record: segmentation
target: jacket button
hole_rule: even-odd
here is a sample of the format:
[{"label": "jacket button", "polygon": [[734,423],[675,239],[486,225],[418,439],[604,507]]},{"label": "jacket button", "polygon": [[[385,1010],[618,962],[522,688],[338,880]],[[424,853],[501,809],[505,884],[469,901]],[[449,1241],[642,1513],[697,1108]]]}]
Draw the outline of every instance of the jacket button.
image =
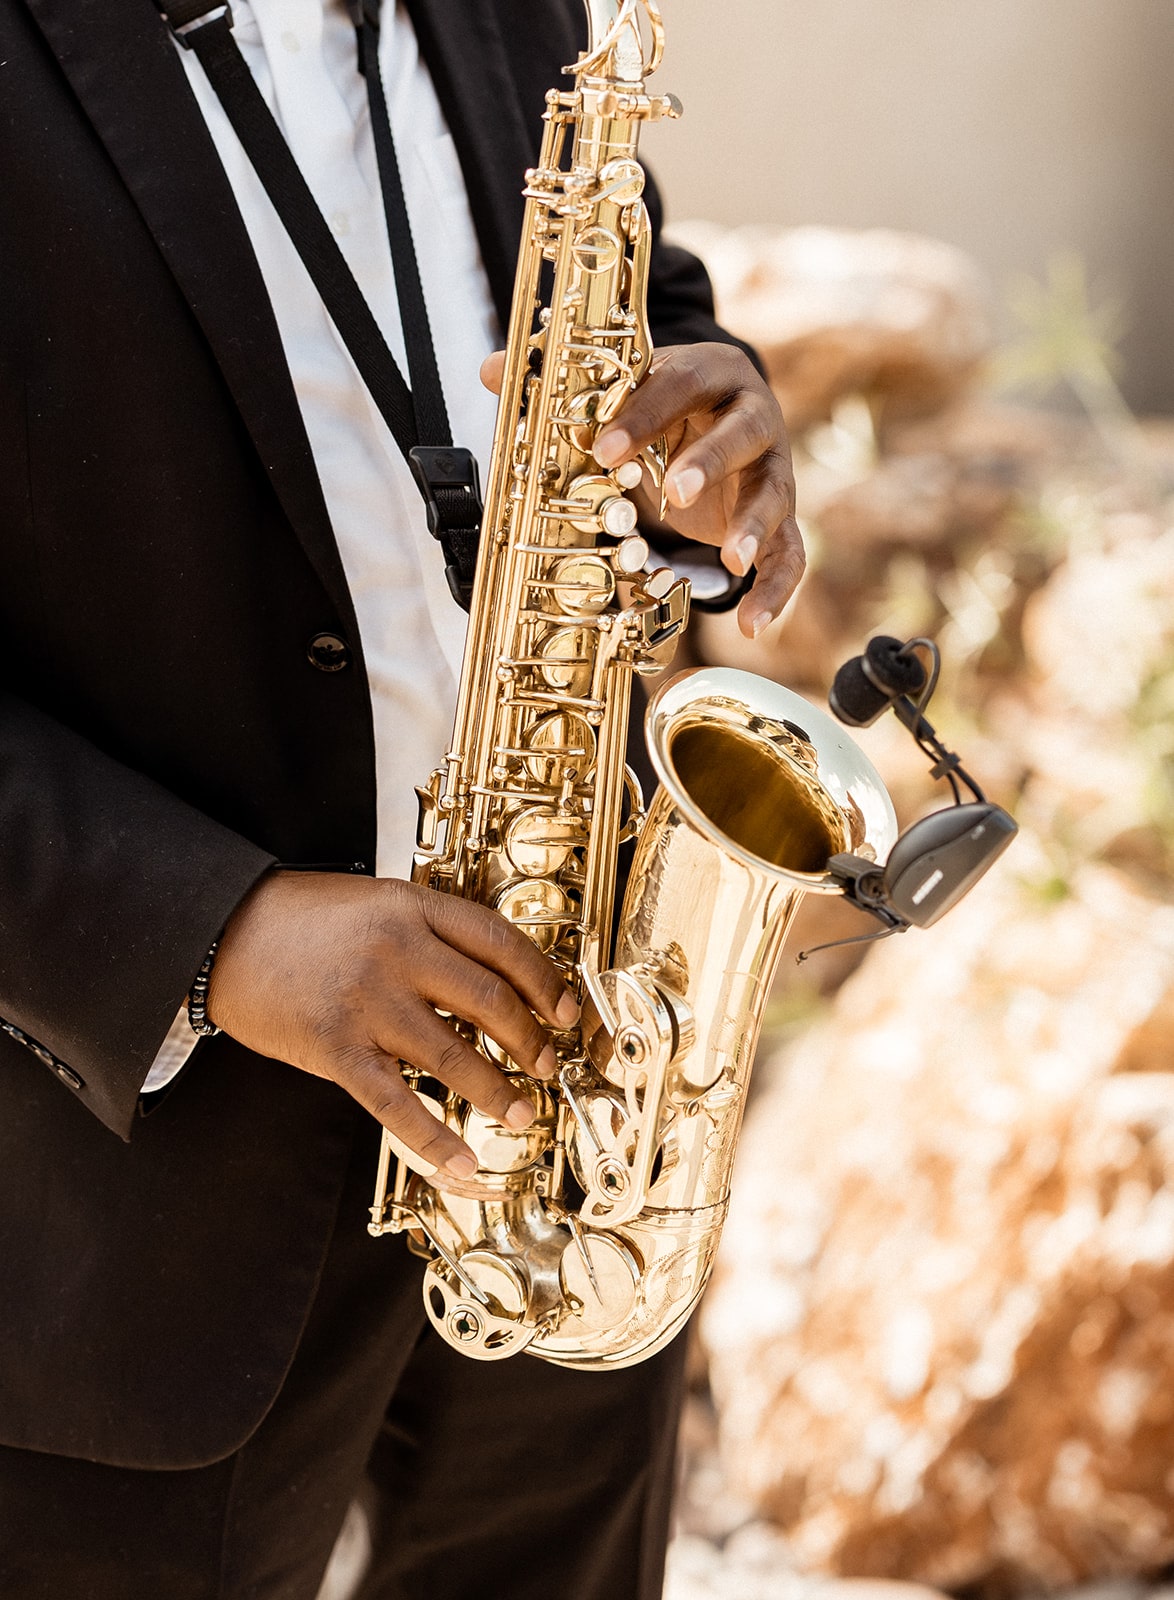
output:
[{"label": "jacket button", "polygon": [[72,1089],[79,1090],[84,1087],[84,1080],[66,1064],[58,1062],[54,1068],[58,1077]]},{"label": "jacket button", "polygon": [[328,632],[321,632],[312,637],[307,648],[308,659],[315,668],[324,672],[336,672],[344,669],[349,665],[351,657],[349,647],[344,639],[338,635]]}]

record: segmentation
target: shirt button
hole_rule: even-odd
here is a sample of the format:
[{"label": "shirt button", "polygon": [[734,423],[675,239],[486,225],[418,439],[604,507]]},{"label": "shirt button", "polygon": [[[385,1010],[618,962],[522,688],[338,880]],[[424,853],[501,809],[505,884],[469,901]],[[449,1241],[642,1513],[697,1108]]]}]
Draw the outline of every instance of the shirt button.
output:
[{"label": "shirt button", "polygon": [[350,232],[350,225],[348,212],[341,210],[336,210],[331,217],[331,226],[337,237],[346,237]]},{"label": "shirt button", "polygon": [[81,1090],[84,1086],[84,1080],[74,1071],[64,1063],[57,1063],[54,1068],[57,1075],[61,1080],[74,1090]]},{"label": "shirt button", "polygon": [[311,639],[307,648],[308,659],[313,666],[322,672],[337,672],[349,666],[351,656],[349,647],[343,638],[331,632],[322,632],[317,634]]}]

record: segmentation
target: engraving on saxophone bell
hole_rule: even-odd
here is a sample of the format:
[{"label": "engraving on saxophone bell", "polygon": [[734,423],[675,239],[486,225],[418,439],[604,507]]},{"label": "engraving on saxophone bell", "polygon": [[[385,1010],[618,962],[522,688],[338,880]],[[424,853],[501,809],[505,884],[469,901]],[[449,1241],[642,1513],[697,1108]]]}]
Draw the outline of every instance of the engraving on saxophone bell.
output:
[{"label": "engraving on saxophone bell", "polygon": [[[615,470],[595,461],[596,436],[648,374],[653,354],[646,306],[652,238],[636,144],[643,122],[678,112],[676,101],[645,92],[664,45],[656,0],[586,0],[590,37],[571,89],[547,95],[543,151],[526,178],[526,211],[452,745],[422,790],[414,880],[497,908],[558,966],[581,1000],[581,1021],[552,1038],[558,1073],[539,1083],[468,1022],[450,1021],[534,1107],[526,1128],[506,1128],[413,1067],[404,1076],[430,1112],[467,1141],[479,1165],[467,1180],[436,1172],[384,1135],[370,1231],[402,1233],[425,1260],[422,1295],[431,1326],[457,1351],[486,1362],[522,1353],[584,1369],[629,1365],[653,1354],[679,1332],[704,1289],[727,1206],[731,1165],[761,1017],[788,925],[803,894],[843,892],[826,863],[835,852],[884,855],[896,831],[881,781],[833,722],[786,691],[743,673],[707,669],[679,676],[653,696],[646,727],[660,786],[648,808],[625,761],[631,679],[666,665],[689,618],[689,585],[665,566],[652,573],[631,492],[643,486],[663,501],[668,444],[658,439]],[[619,846],[636,840],[623,907],[614,917]]]}]

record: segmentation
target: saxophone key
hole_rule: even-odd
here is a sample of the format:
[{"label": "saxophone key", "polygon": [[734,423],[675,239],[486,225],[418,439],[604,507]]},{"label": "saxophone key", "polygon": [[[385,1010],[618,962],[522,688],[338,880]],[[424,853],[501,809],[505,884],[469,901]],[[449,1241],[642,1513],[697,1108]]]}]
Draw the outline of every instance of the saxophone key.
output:
[{"label": "saxophone key", "polygon": [[544,878],[553,876],[566,865],[574,850],[586,842],[586,832],[582,818],[570,812],[561,812],[547,806],[530,806],[511,817],[504,830],[504,848],[509,861],[519,873],[529,878]]},{"label": "saxophone key", "polygon": [[621,1095],[609,1087],[578,1088],[568,1084],[564,1073],[560,1078],[560,1087],[573,1113],[567,1136],[567,1156],[576,1180],[585,1191],[590,1186],[591,1174],[598,1162],[612,1150],[628,1122],[627,1107]]},{"label": "saxophone key", "polygon": [[572,481],[565,496],[553,504],[577,531],[592,534],[602,530],[617,538],[627,536],[635,527],[638,514],[635,507],[617,488],[617,483],[610,474],[594,473],[583,475]]},{"label": "saxophone key", "polygon": [[535,878],[510,881],[494,897],[494,907],[523,932],[545,953],[555,946],[565,930],[575,922],[577,912],[568,893],[556,882]]},{"label": "saxophone key", "polygon": [[597,555],[576,555],[559,562],[549,583],[550,594],[564,612],[574,615],[595,615],[605,609],[615,593],[615,579],[608,561]]},{"label": "saxophone key", "polygon": [[639,161],[630,157],[621,157],[606,163],[602,168],[599,175],[600,188],[603,195],[618,204],[627,205],[640,198],[645,189],[645,173]]},{"label": "saxophone key", "polygon": [[516,753],[524,756],[525,767],[533,780],[548,787],[578,778],[591,767],[595,759],[596,741],[594,731],[584,718],[565,711],[546,713],[533,722],[525,742],[525,749]]},{"label": "saxophone key", "polygon": [[501,1359],[525,1347],[537,1333],[537,1326],[523,1323],[531,1294],[524,1269],[509,1257],[486,1250],[470,1250],[460,1260],[461,1276],[477,1287],[476,1298],[444,1262],[432,1262],[425,1271],[423,1286],[424,1304],[431,1323],[446,1341],[474,1359],[489,1360]]},{"label": "saxophone key", "polygon": [[574,259],[585,272],[595,274],[611,270],[622,257],[624,247],[619,237],[609,229],[601,226],[591,226],[580,230],[576,235],[571,248]]},{"label": "saxophone key", "polygon": [[565,410],[552,419],[564,434],[569,443],[585,454],[590,455],[600,420],[597,415],[598,407],[606,391],[601,388],[592,387],[579,390],[567,401]]},{"label": "saxophone key", "polygon": [[572,1240],[564,1250],[559,1267],[560,1288],[573,1309],[559,1324],[556,1336],[565,1337],[574,1332],[581,1335],[593,1329],[608,1329],[621,1325],[635,1309],[641,1281],[641,1262],[625,1241],[611,1234],[594,1232],[577,1225]]},{"label": "saxophone key", "polygon": [[[520,1076],[512,1080],[515,1092],[530,1099],[535,1106],[535,1120],[524,1129],[516,1130],[506,1127],[470,1105],[466,1105],[460,1128],[461,1135],[475,1154],[481,1172],[499,1175],[517,1174],[534,1167],[546,1154],[551,1147],[556,1116],[554,1100],[548,1091],[528,1078]],[[500,1058],[501,1052],[496,1050],[494,1055]]]},{"label": "saxophone key", "polygon": [[587,628],[572,625],[554,628],[538,646],[539,671],[544,682],[552,689],[564,694],[579,698],[586,696],[591,687],[595,657],[592,634]]}]

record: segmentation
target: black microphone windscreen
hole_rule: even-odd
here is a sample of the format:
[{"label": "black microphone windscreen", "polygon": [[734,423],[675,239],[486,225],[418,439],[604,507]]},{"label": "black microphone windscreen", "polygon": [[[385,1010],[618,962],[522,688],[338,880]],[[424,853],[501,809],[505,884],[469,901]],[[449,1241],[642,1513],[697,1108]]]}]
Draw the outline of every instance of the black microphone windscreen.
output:
[{"label": "black microphone windscreen", "polygon": [[881,690],[887,690],[891,699],[903,695],[917,698],[926,684],[926,670],[913,651],[907,651],[901,641],[891,636],[877,636],[868,642],[862,664],[864,675]]},{"label": "black microphone windscreen", "polygon": [[845,663],[836,673],[828,698],[830,707],[837,718],[848,725],[862,727],[871,725],[892,703],[892,696],[877,688],[865,673],[863,658],[858,656]]}]

